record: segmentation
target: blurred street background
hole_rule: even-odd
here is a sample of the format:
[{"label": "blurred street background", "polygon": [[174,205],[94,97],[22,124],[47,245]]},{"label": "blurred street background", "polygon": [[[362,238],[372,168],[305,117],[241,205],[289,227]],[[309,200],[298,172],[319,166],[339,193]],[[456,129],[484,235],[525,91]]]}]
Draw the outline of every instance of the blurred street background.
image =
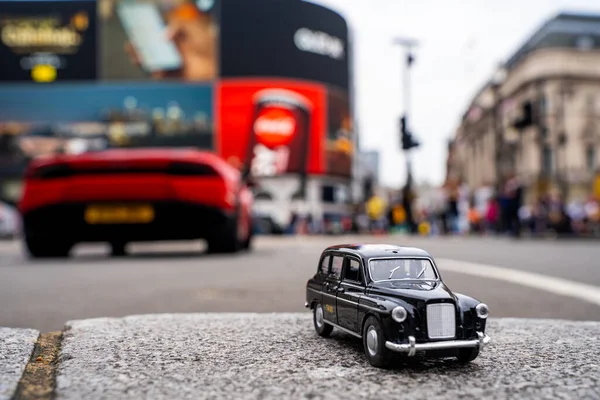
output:
[{"label": "blurred street background", "polygon": [[[433,2],[323,0],[137,1],[100,0],[40,1],[0,0],[0,60],[0,326],[58,330],[66,320],[160,312],[237,311],[303,311],[305,283],[315,273],[321,249],[342,242],[380,242],[423,247],[439,260],[444,279],[451,288],[487,302],[493,317],[530,317],[600,320],[600,252],[600,7],[593,1]],[[196,148],[215,154],[254,180],[251,216],[255,241],[250,252],[216,255],[204,253],[204,242],[127,243],[127,257],[109,257],[103,244],[76,244],[69,258],[48,260],[32,258],[23,242],[32,233],[24,226],[21,203],[31,162],[114,150],[167,149]],[[60,223],[45,226],[45,235],[78,237]],[[69,186],[55,186],[53,203],[68,203]],[[487,267],[503,267],[504,274],[492,274]],[[263,113],[270,102],[282,107]],[[91,183],[99,174],[84,177]],[[265,21],[258,30],[254,20]]]},{"label": "blurred street background", "polygon": [[[317,267],[319,253],[326,246],[340,242],[397,243],[427,248],[436,259],[444,280],[452,290],[482,299],[488,304],[494,317],[528,317],[579,320],[600,320],[600,304],[585,299],[569,283],[600,286],[600,278],[595,260],[600,254],[598,243],[578,241],[516,241],[482,238],[450,238],[435,240],[398,236],[388,237],[358,236],[349,238],[313,237],[263,237],[257,240],[254,252],[231,256],[209,255],[203,252],[201,243],[172,243],[132,246],[132,253],[128,258],[107,261],[107,248],[103,246],[81,246],[70,260],[32,261],[24,258],[17,243],[3,244],[0,289],[0,321],[5,326],[32,327],[42,331],[59,330],[67,320],[97,317],[116,317],[134,314],[174,312],[304,312],[305,283]],[[502,267],[501,277],[487,275],[484,267],[482,276],[474,275],[471,268],[460,269],[464,263],[476,270],[486,266]],[[513,271],[532,273],[536,275],[511,281]],[[558,278],[558,284],[548,285],[542,281],[545,277]]]}]

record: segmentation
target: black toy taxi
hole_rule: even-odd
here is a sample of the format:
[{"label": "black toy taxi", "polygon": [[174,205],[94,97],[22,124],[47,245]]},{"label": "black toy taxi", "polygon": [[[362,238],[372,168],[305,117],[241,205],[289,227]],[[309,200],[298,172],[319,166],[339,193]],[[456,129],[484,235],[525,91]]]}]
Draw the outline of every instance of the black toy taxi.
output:
[{"label": "black toy taxi", "polygon": [[411,357],[418,353],[433,358],[445,358],[454,357],[465,363],[474,360],[491,339],[485,334],[486,322],[489,313],[487,305],[473,298],[451,291],[443,282],[432,256],[422,249],[382,244],[367,244],[363,245],[339,245],[326,248],[321,255],[317,272],[307,283],[305,306],[313,310],[313,320],[316,333],[325,338],[336,328],[361,339],[369,362],[375,367],[385,367],[395,352]]}]

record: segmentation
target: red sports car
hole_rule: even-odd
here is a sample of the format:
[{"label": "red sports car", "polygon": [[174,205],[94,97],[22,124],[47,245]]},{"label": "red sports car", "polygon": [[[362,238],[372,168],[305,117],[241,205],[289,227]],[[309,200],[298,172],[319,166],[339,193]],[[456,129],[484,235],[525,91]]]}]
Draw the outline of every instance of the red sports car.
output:
[{"label": "red sports car", "polygon": [[23,233],[26,246],[32,257],[67,257],[74,244],[82,242],[107,242],[111,244],[113,255],[124,255],[127,242],[206,239],[209,252],[227,253],[249,248],[252,236],[251,210],[253,198],[249,183],[244,180],[241,173],[216,155],[199,150],[179,149],[113,149],[75,155],[56,155],[51,158],[34,160],[28,167],[20,209],[23,216]]}]

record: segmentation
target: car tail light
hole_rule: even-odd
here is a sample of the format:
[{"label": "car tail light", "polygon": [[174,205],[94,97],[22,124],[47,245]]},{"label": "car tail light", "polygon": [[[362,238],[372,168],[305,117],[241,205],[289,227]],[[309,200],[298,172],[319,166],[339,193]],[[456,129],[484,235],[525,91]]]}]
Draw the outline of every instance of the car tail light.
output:
[{"label": "car tail light", "polygon": [[196,176],[219,176],[215,169],[208,165],[204,164],[189,163],[179,162],[172,162],[168,168],[167,173],[173,175]]},{"label": "car tail light", "polygon": [[73,173],[72,169],[66,164],[55,164],[51,165],[45,166],[30,169],[27,174],[27,178],[32,178],[47,179],[67,177],[72,175]]}]

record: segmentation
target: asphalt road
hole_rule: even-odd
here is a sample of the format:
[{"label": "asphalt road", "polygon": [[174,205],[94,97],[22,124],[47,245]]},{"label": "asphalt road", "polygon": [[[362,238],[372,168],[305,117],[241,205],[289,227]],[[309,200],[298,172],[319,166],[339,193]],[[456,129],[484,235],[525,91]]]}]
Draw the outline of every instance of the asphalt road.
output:
[{"label": "asphalt road", "polygon": [[[232,256],[204,255],[201,243],[135,245],[131,256],[117,259],[108,257],[103,246],[80,246],[72,259],[64,260],[29,260],[22,254],[19,242],[0,242],[0,326],[32,328],[45,332],[62,329],[67,320],[100,317],[118,317],[135,314],[209,312],[304,312],[305,282],[316,270],[319,253],[325,246],[342,242],[386,242],[418,246],[427,249],[436,258],[475,262],[527,271],[593,285],[600,286],[600,247],[597,242],[573,241],[545,241],[480,238],[410,238],[394,236],[381,238],[372,237],[356,238],[258,238],[253,251]],[[477,298],[490,306],[492,317],[518,317],[557,318],[577,320],[600,320],[600,305],[505,281],[446,271],[442,261],[440,267],[445,281],[451,289]]]}]

